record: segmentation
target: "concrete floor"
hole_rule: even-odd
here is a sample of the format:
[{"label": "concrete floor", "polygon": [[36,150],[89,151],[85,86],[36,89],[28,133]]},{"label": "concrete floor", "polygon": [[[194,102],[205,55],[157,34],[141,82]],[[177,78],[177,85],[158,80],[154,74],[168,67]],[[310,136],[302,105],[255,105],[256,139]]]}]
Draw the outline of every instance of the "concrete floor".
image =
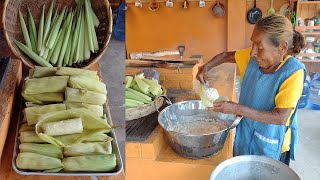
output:
[{"label": "concrete floor", "polygon": [[[112,38],[108,46],[108,48],[105,54],[100,61],[104,81],[107,85],[108,95],[112,119],[115,125],[119,126],[116,130],[116,135],[118,139],[123,162],[125,163],[125,112],[124,97],[125,89],[124,85],[125,65],[125,43]],[[311,180],[320,179],[320,160],[319,156],[320,150],[320,111],[312,110],[308,108],[298,110],[299,126],[299,141],[296,158],[296,161],[291,161],[290,167],[299,175],[301,179]]]}]

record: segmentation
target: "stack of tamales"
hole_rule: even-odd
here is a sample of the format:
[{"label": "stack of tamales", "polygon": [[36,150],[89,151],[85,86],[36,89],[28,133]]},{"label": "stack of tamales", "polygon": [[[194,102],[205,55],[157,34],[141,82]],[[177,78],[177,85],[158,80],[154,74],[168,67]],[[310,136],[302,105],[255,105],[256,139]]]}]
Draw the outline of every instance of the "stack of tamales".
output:
[{"label": "stack of tamales", "polygon": [[58,68],[36,67],[30,71],[30,75],[24,84],[22,94],[26,101],[26,107],[24,110],[24,121],[19,130],[19,139],[21,143],[19,147],[20,152],[16,159],[16,165],[20,169],[49,172],[87,172],[106,172],[114,170],[116,166],[116,159],[115,154],[113,154],[111,142],[113,139],[106,134],[110,132],[112,127],[108,124],[103,109],[103,105],[106,101],[106,87],[104,83],[100,81],[96,71],[62,67]]}]

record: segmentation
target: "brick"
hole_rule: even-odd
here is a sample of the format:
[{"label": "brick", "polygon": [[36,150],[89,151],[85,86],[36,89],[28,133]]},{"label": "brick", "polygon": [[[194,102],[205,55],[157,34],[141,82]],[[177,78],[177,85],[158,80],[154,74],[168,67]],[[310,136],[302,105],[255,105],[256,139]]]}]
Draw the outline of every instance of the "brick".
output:
[{"label": "brick", "polygon": [[190,79],[190,82],[193,78],[192,74],[188,75],[190,74],[165,74],[165,76],[166,80],[173,81],[185,80],[189,81]]},{"label": "brick", "polygon": [[194,86],[193,81],[180,81],[180,85],[181,89],[194,89]]}]

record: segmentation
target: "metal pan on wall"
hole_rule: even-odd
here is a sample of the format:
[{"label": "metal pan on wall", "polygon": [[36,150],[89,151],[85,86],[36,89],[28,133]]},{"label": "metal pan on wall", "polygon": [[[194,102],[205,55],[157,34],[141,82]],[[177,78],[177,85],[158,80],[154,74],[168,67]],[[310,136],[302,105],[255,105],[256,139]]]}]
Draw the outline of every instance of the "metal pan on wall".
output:
[{"label": "metal pan on wall", "polygon": [[262,11],[258,8],[256,6],[256,0],[254,2],[254,7],[248,11],[247,15],[247,19],[250,24],[255,24],[262,16]]}]

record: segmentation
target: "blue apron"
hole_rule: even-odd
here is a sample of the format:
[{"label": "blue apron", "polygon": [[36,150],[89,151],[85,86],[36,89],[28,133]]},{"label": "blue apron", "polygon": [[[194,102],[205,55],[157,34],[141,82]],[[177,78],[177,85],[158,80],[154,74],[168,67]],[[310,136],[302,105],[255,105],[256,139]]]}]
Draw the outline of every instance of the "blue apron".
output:
[{"label": "blue apron", "polygon": [[[249,118],[244,117],[236,128],[236,135],[234,145],[234,156],[243,155],[265,155],[273,158],[279,160],[281,155],[282,148],[285,134],[290,127],[292,130],[290,150],[290,158],[294,159],[298,138],[297,119],[295,110],[291,117],[291,122],[289,126],[263,123],[264,122],[258,122]],[[263,110],[270,111],[275,109],[275,98],[279,91],[280,87],[285,80],[298,70],[304,69],[305,75],[306,76],[305,66],[295,58],[290,57],[280,69],[273,73],[265,74],[261,71],[254,58],[251,58],[244,76],[241,88],[239,103],[248,107],[259,110]]]}]

